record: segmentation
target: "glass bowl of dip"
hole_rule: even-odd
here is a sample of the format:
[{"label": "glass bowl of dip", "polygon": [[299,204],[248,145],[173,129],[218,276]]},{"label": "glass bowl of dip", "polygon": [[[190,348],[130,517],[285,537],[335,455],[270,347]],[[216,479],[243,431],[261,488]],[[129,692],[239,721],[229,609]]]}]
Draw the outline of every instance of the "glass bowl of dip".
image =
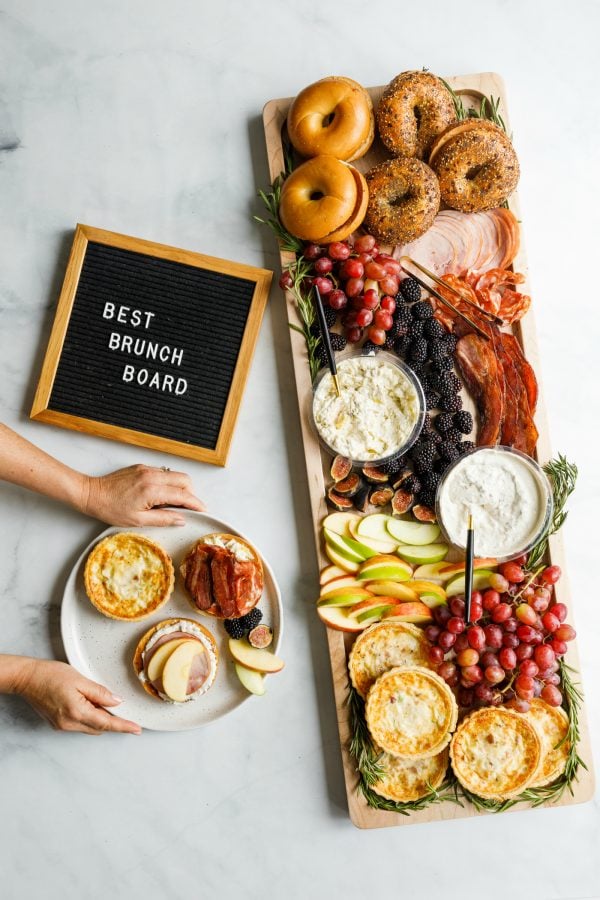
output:
[{"label": "glass bowl of dip", "polygon": [[445,472],[438,486],[436,497],[436,511],[439,524],[448,542],[460,550],[465,550],[469,512],[473,515],[475,556],[481,558],[489,557],[505,562],[531,550],[549,527],[553,509],[552,490],[547,477],[540,466],[526,454],[509,447],[500,445],[478,448],[460,457]]},{"label": "glass bowl of dip", "polygon": [[422,429],[426,413],[426,405],[422,385],[413,371],[395,355],[385,352],[369,355],[353,350],[335,355],[341,394],[338,398],[330,371],[326,367],[319,372],[314,384],[311,405],[311,419],[321,444],[329,453],[346,457],[355,465],[380,464],[404,454],[416,441]]}]

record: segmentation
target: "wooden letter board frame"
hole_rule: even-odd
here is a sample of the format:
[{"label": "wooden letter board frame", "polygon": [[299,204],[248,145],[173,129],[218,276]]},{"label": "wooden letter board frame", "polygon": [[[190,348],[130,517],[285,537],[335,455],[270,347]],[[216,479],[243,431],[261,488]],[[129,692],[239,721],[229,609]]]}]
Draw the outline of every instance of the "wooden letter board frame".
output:
[{"label": "wooden letter board frame", "polygon": [[[41,374],[30,415],[32,419],[115,440],[222,466],[226,463],[240,404],[255,348],[272,278],[272,272],[137,238],[78,224],[76,231]],[[51,409],[50,405],[52,392],[72,311],[76,300],[80,277],[88,246],[90,242],[191,266],[205,270],[254,282],[254,290],[215,447],[209,448],[186,442]]]}]

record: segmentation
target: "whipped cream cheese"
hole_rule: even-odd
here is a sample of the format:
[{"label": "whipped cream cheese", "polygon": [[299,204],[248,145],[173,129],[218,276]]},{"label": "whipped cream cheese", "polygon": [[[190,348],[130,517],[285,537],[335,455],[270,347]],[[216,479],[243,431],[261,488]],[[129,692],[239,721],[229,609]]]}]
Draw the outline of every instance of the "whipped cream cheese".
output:
[{"label": "whipped cream cheese", "polygon": [[438,502],[441,521],[449,539],[457,546],[465,547],[469,514],[473,514],[474,534],[474,551],[476,556],[504,558],[518,555],[533,542],[545,522],[548,505],[548,488],[532,464],[515,453],[493,448],[482,448],[462,458],[450,471],[441,484]]},{"label": "whipped cream cheese", "polygon": [[213,535],[203,539],[203,543],[221,547],[226,549],[233,553],[236,558],[240,561],[248,561],[253,559],[253,555],[246,545],[234,539],[225,540],[221,536]]},{"label": "whipped cream cheese", "polygon": [[341,360],[337,366],[341,394],[338,398],[332,375],[327,371],[318,385],[313,398],[313,417],[320,436],[334,452],[354,460],[365,462],[384,458],[400,450],[407,441],[419,418],[420,406],[416,389],[404,372],[396,366],[376,357],[365,356]]},{"label": "whipped cream cheese", "polygon": [[[195,692],[189,695],[184,703],[196,698],[206,692],[214,681],[217,670],[217,659],[212,645],[199,627],[190,622],[179,620],[177,622],[159,629],[154,633],[145,646],[143,656],[145,662],[147,652],[150,652],[159,639],[171,633],[178,632],[188,633],[199,639],[206,651],[210,661],[210,673],[203,685]],[[173,700],[161,691],[157,691],[162,700],[177,705],[184,705]],[[147,678],[144,668],[137,674],[141,682],[147,682]]]}]

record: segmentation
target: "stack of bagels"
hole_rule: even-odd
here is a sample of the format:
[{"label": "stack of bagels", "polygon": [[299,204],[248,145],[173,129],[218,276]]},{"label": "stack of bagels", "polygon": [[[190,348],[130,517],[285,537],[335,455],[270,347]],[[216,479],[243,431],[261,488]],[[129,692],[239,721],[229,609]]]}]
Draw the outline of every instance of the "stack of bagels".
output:
[{"label": "stack of bagels", "polygon": [[[491,121],[479,119],[457,120],[453,96],[439,77],[424,71],[409,71],[395,77],[383,93],[375,116],[369,93],[353,79],[332,75],[306,87],[292,102],[287,119],[288,136],[297,153],[306,159],[287,177],[282,188],[279,215],[284,228],[302,240],[326,244],[347,239],[361,224],[383,244],[405,244],[417,239],[430,228],[442,202],[448,207],[469,213],[499,207],[516,187],[519,175],[518,159],[507,135]],[[363,157],[373,144],[376,123],[382,145],[392,158],[375,166],[363,176],[351,163]]]}]

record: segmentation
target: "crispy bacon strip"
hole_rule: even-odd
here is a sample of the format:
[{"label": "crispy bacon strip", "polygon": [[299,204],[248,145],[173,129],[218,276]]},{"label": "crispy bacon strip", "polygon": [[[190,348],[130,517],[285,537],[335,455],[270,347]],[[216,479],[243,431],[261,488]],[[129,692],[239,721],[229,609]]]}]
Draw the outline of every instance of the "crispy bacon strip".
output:
[{"label": "crispy bacon strip", "polygon": [[501,443],[512,447],[532,456],[538,439],[538,434],[529,405],[526,388],[510,353],[506,348],[514,336],[501,332],[499,336],[498,349],[506,386],[511,398],[507,408],[510,406],[510,415],[505,415],[501,436]]},{"label": "crispy bacon strip", "polygon": [[533,368],[524,355],[521,347],[518,341],[514,335],[509,333],[503,333],[503,344],[506,351],[510,356],[526,389],[528,405],[532,416],[534,415],[536,410],[539,390],[536,376]]},{"label": "crispy bacon strip", "polygon": [[480,427],[477,442],[479,446],[495,445],[499,441],[504,414],[503,378],[492,343],[474,333],[468,333],[459,339],[456,349],[456,356],[462,376],[469,390],[475,397],[479,413]]}]

